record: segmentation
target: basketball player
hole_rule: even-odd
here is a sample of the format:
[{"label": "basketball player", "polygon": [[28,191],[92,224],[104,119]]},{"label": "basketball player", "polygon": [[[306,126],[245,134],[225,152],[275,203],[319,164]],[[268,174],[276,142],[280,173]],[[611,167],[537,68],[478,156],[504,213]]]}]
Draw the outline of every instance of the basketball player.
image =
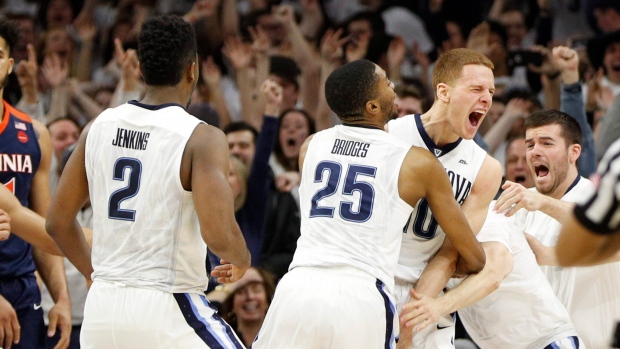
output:
[{"label": "basketball player", "polygon": [[445,170],[429,151],[407,145],[383,131],[384,123],[397,114],[393,85],[380,67],[366,60],[358,60],[339,67],[328,77],[325,87],[326,102],[344,123],[309,137],[302,146],[299,160],[302,177],[300,189],[302,224],[301,236],[289,271],[280,282],[273,300],[253,348],[394,348],[399,324],[392,299],[393,275],[397,263],[402,231],[413,205],[426,196],[430,206],[440,212],[436,219],[455,237],[455,243],[471,247],[463,257],[472,269],[481,269],[484,264],[484,255],[453,197]]},{"label": "basketball player", "polygon": [[413,324],[430,317],[437,321],[439,316],[449,314],[458,310],[459,316],[469,334],[479,347],[485,349],[506,348],[525,349],[529,348],[572,349],[577,348],[578,342],[577,333],[565,308],[558,299],[542,271],[537,265],[536,258],[532,252],[521,230],[514,221],[514,217],[509,218],[492,211],[495,203],[491,203],[489,212],[482,228],[477,237],[485,250],[486,262],[484,269],[479,273],[468,277],[459,284],[450,282],[451,289],[441,297],[435,298],[421,296],[405,306],[400,316],[401,320]]},{"label": "basketball player", "polygon": [[[17,234],[13,233],[5,240],[0,242],[0,347],[18,349],[36,349],[43,348],[46,333],[53,335],[60,328],[61,338],[56,348],[62,349],[68,346],[71,330],[70,302],[62,257],[51,255],[31,245]],[[2,100],[0,107],[0,183],[11,191],[22,205],[45,217],[50,201],[49,176],[51,149],[49,134],[45,126],[9,105],[6,101]],[[4,94],[4,88],[6,81],[14,66],[11,49],[15,47],[18,36],[14,24],[5,20],[0,20],[0,99]],[[49,315],[49,327],[45,328],[41,303],[41,296],[34,272],[36,268],[52,294],[55,304]]]},{"label": "basketball player", "polygon": [[[474,51],[466,49],[455,49],[441,56],[436,63],[433,73],[433,84],[435,88],[435,101],[428,113],[411,115],[390,121],[387,126],[389,132],[408,144],[427,149],[437,157],[449,175],[455,200],[461,207],[473,231],[477,233],[484,222],[489,204],[494,197],[501,182],[502,172],[501,165],[474,142],[473,138],[491,105],[494,91],[493,65],[489,59]],[[403,230],[401,251],[395,275],[395,294],[399,312],[411,298],[410,292],[413,287],[420,294],[436,297],[445,286],[454,269],[453,265],[457,259],[457,251],[462,256],[470,247],[456,243],[453,236],[447,235],[436,219],[436,212],[430,208],[427,201],[423,199],[415,205],[413,213]],[[413,339],[413,347],[454,348],[454,329],[452,316],[444,316],[436,326],[427,326],[424,332],[416,333]]]},{"label": "basketball player", "polygon": [[[539,240],[542,245],[552,251],[557,242],[562,222],[569,221],[575,202],[588,195],[593,189],[593,184],[587,179],[579,176],[576,163],[580,155],[582,135],[579,125],[570,115],[556,111],[542,111],[534,114],[527,118],[525,123],[528,166],[534,177],[535,187],[529,190],[515,183],[508,182],[504,184],[504,191],[497,201],[496,210],[511,215],[515,214],[524,231],[536,237],[530,241],[539,261],[545,259],[538,255],[536,244]],[[588,348],[608,348],[614,324],[620,317],[620,277],[620,262],[609,263],[585,268],[568,268],[558,267],[557,258],[551,258],[553,265],[543,266],[543,271],[557,295],[567,309],[580,337]],[[559,68],[564,88],[580,88],[578,69],[578,56],[574,50],[566,47],[556,47],[553,51],[554,64]]]},{"label": "basketball player", "polygon": [[620,210],[620,192],[619,188],[620,174],[620,139],[610,146],[599,165],[597,178],[598,188],[582,198],[575,207],[573,216],[563,226],[558,238],[556,252],[559,264],[565,266],[591,265],[603,263],[612,258],[620,252],[620,221],[618,217]]},{"label": "basketball player", "polygon": [[[221,131],[198,120],[184,110],[197,83],[199,71],[193,27],[177,16],[157,16],[146,21],[141,28],[138,41],[140,66],[147,88],[145,98],[104,111],[81,136],[56,189],[47,223],[48,231],[71,262],[88,278],[94,280],[86,301],[80,342],[83,348],[243,348],[238,338],[210,305],[204,295],[208,279],[204,266],[207,246],[233,266],[225,281],[237,281],[250,265],[250,256],[234,216],[232,193],[227,181],[229,157],[226,139]],[[92,265],[90,250],[79,232],[76,215],[90,196],[93,210],[93,234]]]}]

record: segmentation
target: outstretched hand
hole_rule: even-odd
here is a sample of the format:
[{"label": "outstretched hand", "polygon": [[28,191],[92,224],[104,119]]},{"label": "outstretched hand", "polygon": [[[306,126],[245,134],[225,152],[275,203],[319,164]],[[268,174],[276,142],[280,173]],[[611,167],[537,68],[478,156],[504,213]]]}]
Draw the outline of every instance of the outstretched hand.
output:
[{"label": "outstretched hand", "polygon": [[241,279],[245,273],[248,267],[239,267],[232,264],[222,259],[220,261],[221,265],[214,267],[210,275],[217,278],[218,283],[232,283]]}]

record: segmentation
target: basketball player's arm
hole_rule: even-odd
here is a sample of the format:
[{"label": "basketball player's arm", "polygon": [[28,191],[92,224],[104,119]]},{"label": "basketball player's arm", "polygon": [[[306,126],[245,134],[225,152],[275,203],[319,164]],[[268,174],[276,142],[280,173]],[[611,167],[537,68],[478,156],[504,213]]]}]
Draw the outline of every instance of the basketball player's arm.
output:
[{"label": "basketball player's arm", "polygon": [[[48,315],[49,319],[48,334],[51,338],[55,333],[58,326],[61,331],[61,337],[55,349],[68,347],[72,325],[71,320],[71,307],[65,271],[63,258],[59,256],[54,256],[36,247],[33,247],[32,256],[42,280],[46,285],[55,304],[50,310]],[[36,131],[41,152],[41,160],[32,180],[29,198],[30,207],[35,212],[43,217],[47,216],[47,212],[50,202],[49,173],[51,165],[52,147],[49,133],[44,125],[33,119],[33,125]]]},{"label": "basketball player's arm", "polygon": [[222,276],[216,275],[213,276],[228,278],[225,282],[233,282],[241,278],[251,263],[250,253],[246,246],[244,238],[234,216],[233,194],[227,179],[229,171],[229,153],[227,141],[222,131],[214,127],[203,124],[199,124],[195,129],[187,144],[183,157],[191,156],[191,189],[203,239],[213,253],[232,265],[227,274]]},{"label": "basketball player's arm", "polygon": [[5,186],[0,186],[0,209],[4,210],[10,217],[10,224],[13,233],[35,247],[39,248],[44,251],[59,256],[63,256],[53,239],[47,233],[45,229],[45,219],[35,213],[22,205],[12,193]]},{"label": "basketball player's arm", "polygon": [[[495,195],[497,189],[501,182],[502,171],[501,166],[498,161],[487,155],[473,184],[471,192],[461,207],[463,212],[475,234],[479,232],[486,218],[488,207]],[[416,292],[428,295],[437,295],[442,289],[445,284],[440,286],[440,280],[434,280],[437,276],[443,274],[442,280],[446,281],[455,273],[459,275],[467,274],[467,265],[463,264],[464,260],[459,258],[458,252],[450,239],[445,239],[444,243],[440,249],[425,268],[416,286]]]},{"label": "basketball player's arm", "polygon": [[399,318],[406,328],[416,327],[417,331],[421,331],[429,325],[437,322],[442,315],[449,314],[479,301],[496,290],[513,269],[513,258],[506,246],[499,242],[490,241],[481,243],[486,255],[486,262],[482,271],[464,279],[462,283],[442,296],[434,298],[412,291],[412,301],[404,305]]},{"label": "basketball player's arm", "polygon": [[496,212],[504,213],[508,217],[514,215],[519,209],[524,208],[528,211],[540,211],[550,216],[560,222],[564,222],[568,220],[571,215],[575,204],[572,202],[568,202],[556,199],[546,195],[541,194],[534,190],[530,190],[519,184],[507,180],[502,186],[504,190],[498,199],[494,208]]},{"label": "basketball player's arm", "polygon": [[612,233],[604,235],[594,233],[573,216],[562,226],[558,239],[555,251],[559,264],[563,266],[588,266],[620,261],[620,228]]},{"label": "basketball player's arm", "polygon": [[[468,273],[481,271],[485,262],[484,251],[476,239],[461,209],[455,200],[447,174],[440,162],[429,152],[417,148],[412,148],[408,154],[403,164],[403,168],[408,168],[404,177],[402,168],[399,179],[399,188],[402,198],[413,207],[421,197],[426,197],[432,212],[447,236],[454,245],[457,252],[462,255],[464,264]],[[437,264],[429,270],[424,272],[418,282],[421,292],[430,296],[435,297],[443,288],[454,270],[455,256],[440,254],[437,259]],[[407,183],[401,182],[406,178]]]}]

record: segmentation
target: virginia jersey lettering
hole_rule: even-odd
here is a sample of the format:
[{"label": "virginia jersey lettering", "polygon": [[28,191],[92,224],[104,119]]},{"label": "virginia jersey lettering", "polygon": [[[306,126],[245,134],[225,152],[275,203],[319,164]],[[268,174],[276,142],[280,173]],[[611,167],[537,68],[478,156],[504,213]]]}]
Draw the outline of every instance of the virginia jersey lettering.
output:
[{"label": "virginia jersey lettering", "polygon": [[393,286],[393,275],[397,262],[397,255],[401,241],[400,232],[411,211],[411,207],[401,199],[398,190],[398,178],[402,161],[411,147],[380,130],[370,128],[339,125],[314,135],[308,146],[302,172],[303,181],[300,187],[300,209],[302,217],[301,233],[290,269],[300,266],[351,266],[365,271],[383,282],[391,292]]},{"label": "virginia jersey lettering", "polygon": [[[472,140],[465,140],[460,138],[455,142],[441,147],[437,146],[423,128],[420,115],[416,114],[389,121],[389,133],[414,146],[425,148],[434,153],[446,170],[451,183],[454,195],[458,204],[462,205],[470,193],[478,173],[486,156],[486,152]],[[405,281],[415,283],[429,260],[439,249],[443,243],[445,234],[433,216],[426,199],[422,198],[416,205],[411,216],[403,229],[401,250],[396,277]]]},{"label": "virginia jersey lettering", "polygon": [[[22,205],[28,207],[28,199],[32,180],[38,168],[41,158],[41,151],[39,146],[38,139],[31,120],[28,115],[17,110],[3,100],[4,113],[0,127],[0,182],[8,188],[19,200]],[[32,273],[35,269],[31,254],[31,246],[16,235],[12,233],[6,241],[0,241],[0,278],[11,278]]]},{"label": "virginia jersey lettering", "polygon": [[208,281],[204,264],[206,257],[206,246],[201,235],[191,193],[183,189],[180,178],[181,159],[187,142],[200,121],[187,113],[180,105],[174,104],[151,106],[132,101],[116,108],[106,110],[93,122],[86,140],[86,167],[93,212],[93,237],[92,260],[94,270],[93,279],[123,282],[132,286],[144,286],[168,292],[201,293],[206,287]]}]

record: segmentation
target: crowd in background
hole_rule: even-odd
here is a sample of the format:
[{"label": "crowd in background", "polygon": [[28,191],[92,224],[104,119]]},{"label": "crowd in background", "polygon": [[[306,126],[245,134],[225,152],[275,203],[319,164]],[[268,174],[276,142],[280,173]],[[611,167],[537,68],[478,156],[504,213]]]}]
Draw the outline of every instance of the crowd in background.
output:
[{"label": "crowd in background", "polygon": [[[493,62],[496,90],[491,108],[474,140],[504,165],[506,178],[530,187],[534,184],[525,163],[524,118],[539,109],[561,109],[579,120],[584,136],[579,172],[584,178],[593,173],[606,148],[620,136],[620,61],[620,1],[614,0],[283,0],[5,0],[0,2],[0,14],[16,23],[21,38],[12,55],[17,63],[4,90],[7,102],[46,124],[51,136],[53,151],[51,187],[58,181],[62,166],[84,126],[107,108],[142,98],[145,86],[140,78],[136,37],[144,20],[158,13],[177,13],[194,26],[197,35],[201,78],[187,109],[190,114],[225,131],[232,154],[229,181],[234,193],[237,219],[252,253],[252,265],[258,268],[236,285],[218,288],[211,284],[212,298],[223,303],[225,317],[244,334],[242,339],[249,345],[263,318],[277,281],[288,269],[300,232],[298,155],[303,141],[312,133],[334,126],[339,121],[326,104],[323,87],[328,74],[344,63],[364,58],[380,64],[396,87],[399,116],[425,112],[434,99],[432,73],[435,59],[447,50],[466,47],[484,54]],[[579,54],[580,91],[562,91],[559,69],[552,64],[551,49],[559,45],[571,47]],[[278,84],[282,89],[282,100],[275,100],[260,89],[265,84]],[[219,263],[217,256],[209,256],[209,266]]]}]

